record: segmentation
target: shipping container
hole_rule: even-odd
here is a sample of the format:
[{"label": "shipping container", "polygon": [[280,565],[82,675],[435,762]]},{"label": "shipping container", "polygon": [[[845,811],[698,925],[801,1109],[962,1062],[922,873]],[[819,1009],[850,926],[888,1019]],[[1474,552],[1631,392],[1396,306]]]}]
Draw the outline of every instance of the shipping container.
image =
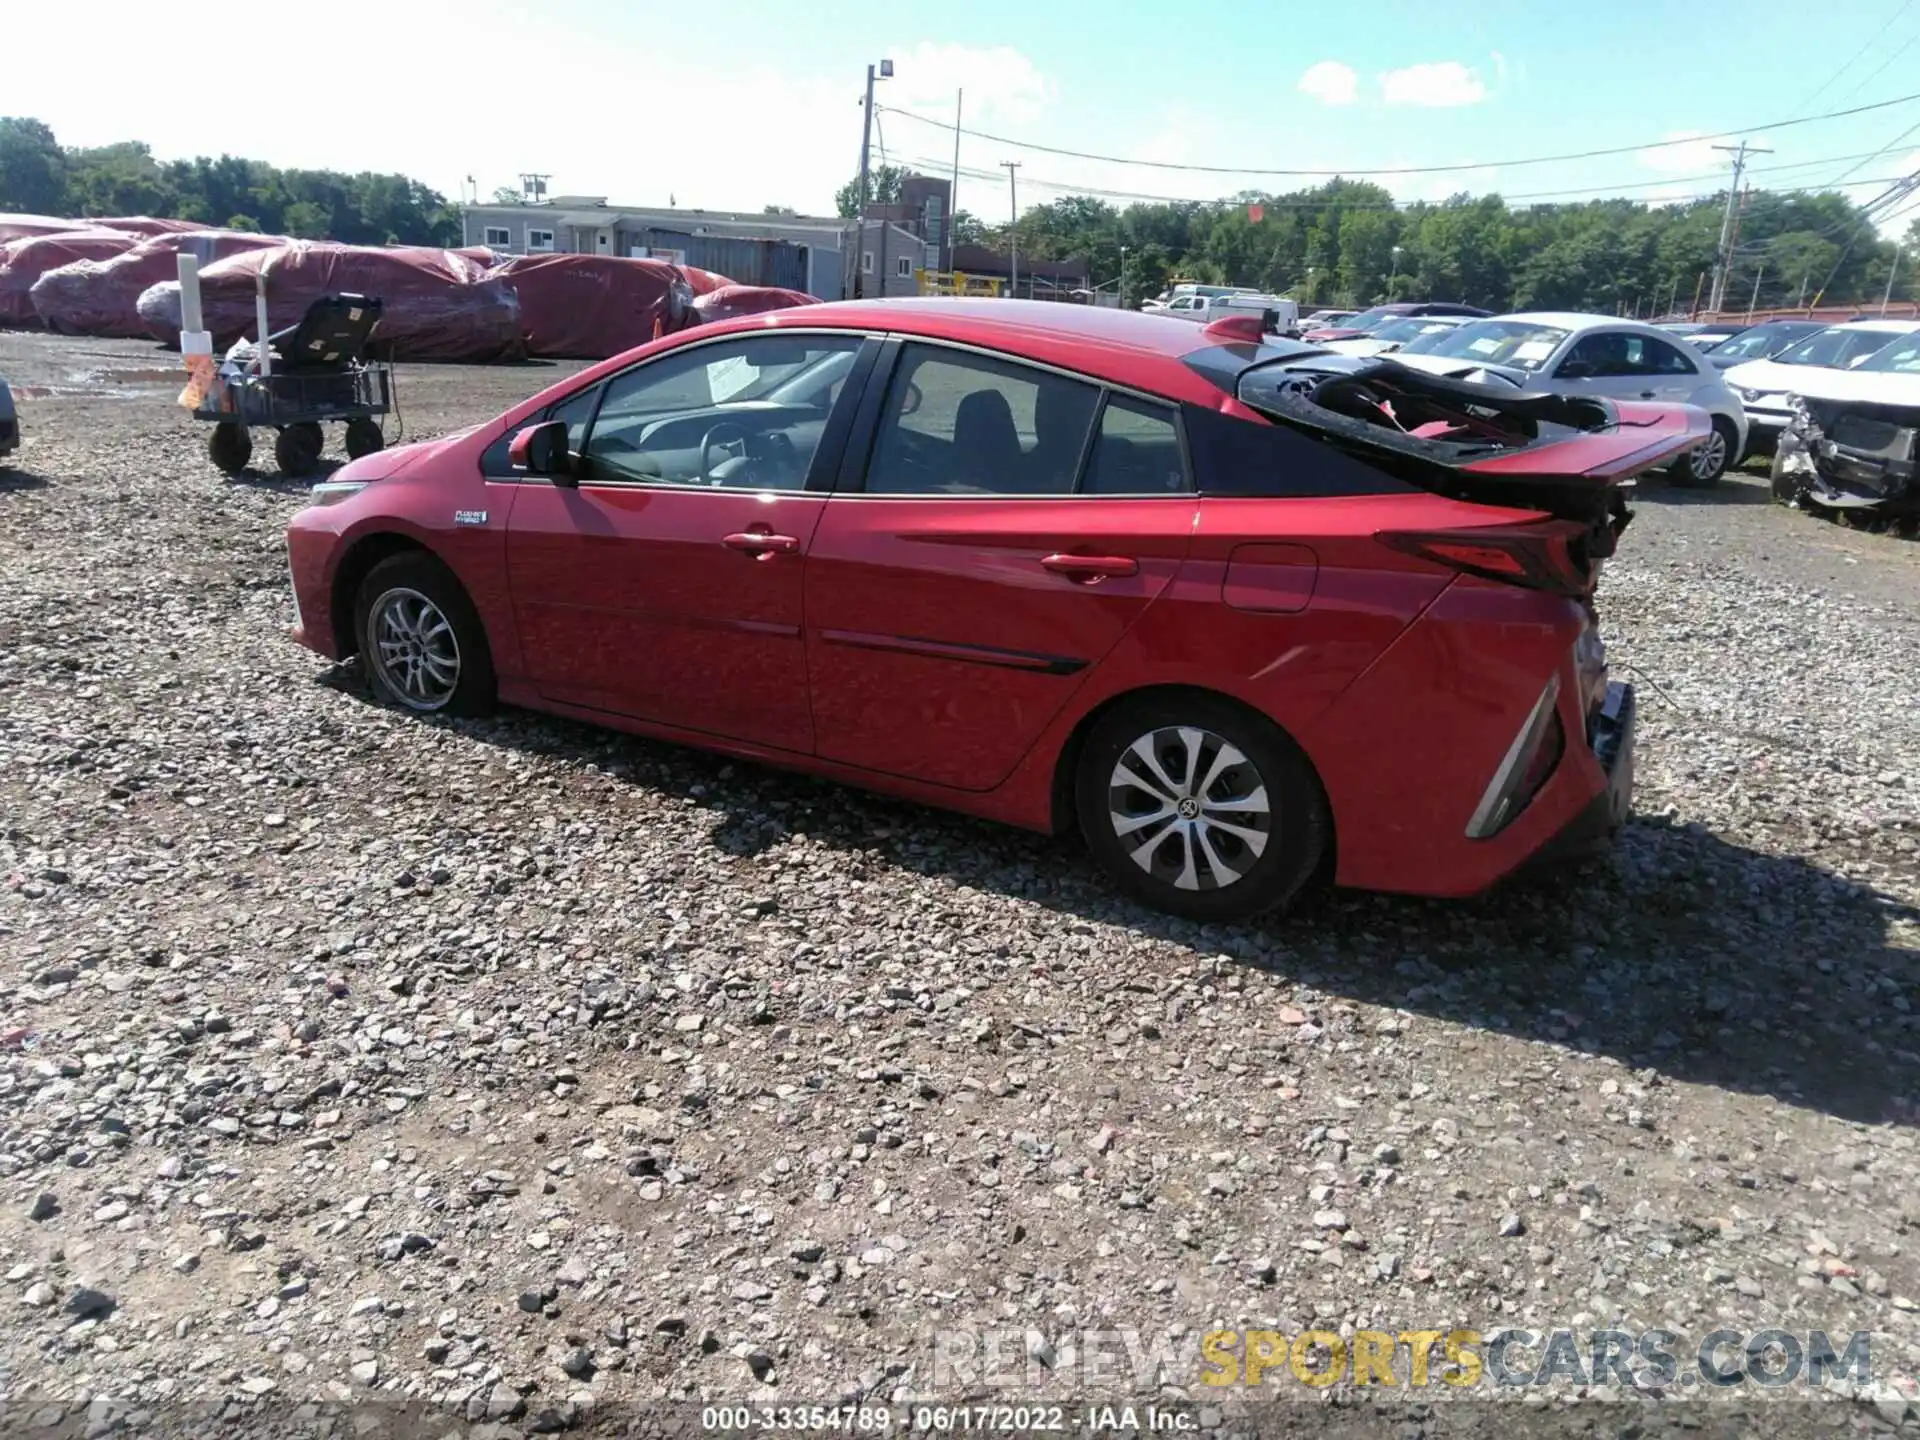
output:
[{"label": "shipping container", "polygon": [[720,274],[740,284],[780,287],[803,291],[808,290],[809,262],[806,246],[773,239],[715,236],[652,227],[626,231],[628,253],[658,258]]}]

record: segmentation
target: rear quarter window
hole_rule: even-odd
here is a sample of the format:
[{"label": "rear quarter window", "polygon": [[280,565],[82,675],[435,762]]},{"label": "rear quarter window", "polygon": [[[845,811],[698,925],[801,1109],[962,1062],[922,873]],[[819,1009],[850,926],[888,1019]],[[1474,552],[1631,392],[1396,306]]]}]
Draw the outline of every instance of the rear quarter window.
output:
[{"label": "rear quarter window", "polygon": [[1295,498],[1411,492],[1416,488],[1347,454],[1328,443],[1285,426],[1241,419],[1195,405],[1182,406],[1182,417],[1196,486],[1202,495]]}]

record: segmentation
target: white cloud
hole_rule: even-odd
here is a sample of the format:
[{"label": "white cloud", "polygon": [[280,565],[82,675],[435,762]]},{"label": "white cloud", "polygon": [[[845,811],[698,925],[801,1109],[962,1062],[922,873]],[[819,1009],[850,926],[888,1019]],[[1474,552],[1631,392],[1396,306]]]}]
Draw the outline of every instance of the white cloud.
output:
[{"label": "white cloud", "polygon": [[950,123],[956,91],[964,91],[964,124],[1035,121],[1056,95],[1056,86],[1026,55],[1009,46],[980,47],[923,41],[903,51],[893,52],[895,77],[877,84],[876,99],[884,105],[930,113]]},{"label": "white cloud", "polygon": [[1296,87],[1300,92],[1331,106],[1342,106],[1352,104],[1358,96],[1358,77],[1352,67],[1338,61],[1323,60],[1308,68],[1301,76]]},{"label": "white cloud", "polygon": [[1387,72],[1380,77],[1382,97],[1387,105],[1435,108],[1456,107],[1477,104],[1486,98],[1487,87],[1473,70],[1456,60],[1418,64]]}]

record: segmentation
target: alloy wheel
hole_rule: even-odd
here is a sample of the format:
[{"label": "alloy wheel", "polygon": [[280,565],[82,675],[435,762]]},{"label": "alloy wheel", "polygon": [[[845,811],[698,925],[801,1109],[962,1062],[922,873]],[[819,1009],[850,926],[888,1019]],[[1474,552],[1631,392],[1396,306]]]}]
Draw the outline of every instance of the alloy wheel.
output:
[{"label": "alloy wheel", "polygon": [[1716,426],[1702,444],[1692,452],[1689,458],[1690,471],[1694,479],[1704,482],[1713,479],[1726,467],[1728,446],[1725,437]]},{"label": "alloy wheel", "polygon": [[453,626],[432,600],[413,588],[394,588],[379,595],[371,609],[369,629],[373,647],[372,660],[389,690],[405,705],[418,711],[438,711],[451,701],[459,684],[461,657]]},{"label": "alloy wheel", "polygon": [[1244,753],[1219,734],[1198,726],[1161,727],[1142,735],[1120,753],[1108,783],[1109,823],[1133,863],[1152,877],[1185,891],[1221,890],[1239,881],[1256,865],[1273,837],[1273,814],[1264,777]]}]

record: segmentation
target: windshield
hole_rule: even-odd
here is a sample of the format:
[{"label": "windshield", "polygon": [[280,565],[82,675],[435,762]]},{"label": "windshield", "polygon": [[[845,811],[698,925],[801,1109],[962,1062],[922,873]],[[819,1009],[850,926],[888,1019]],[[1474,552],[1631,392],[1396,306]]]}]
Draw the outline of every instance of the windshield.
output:
[{"label": "windshield", "polygon": [[1860,371],[1920,374],[1920,332],[1899,338],[1855,367]]},{"label": "windshield", "polygon": [[1402,312],[1382,306],[1366,310],[1351,316],[1341,323],[1341,327],[1361,330],[1372,331],[1388,321],[1404,317]]},{"label": "windshield", "polygon": [[1816,326],[1781,322],[1763,324],[1738,334],[1715,348],[1713,352],[1717,358],[1761,358],[1786,348],[1798,340],[1819,332]]},{"label": "windshield", "polygon": [[1422,353],[1536,371],[1546,363],[1571,332],[1554,326],[1511,320],[1483,320],[1462,325],[1431,339],[1422,346]]},{"label": "windshield", "polygon": [[1402,346],[1402,353],[1433,353],[1435,347],[1461,327],[1456,323],[1448,323],[1429,319],[1409,322],[1419,327],[1416,338],[1410,340]]},{"label": "windshield", "polygon": [[1377,340],[1402,342],[1413,340],[1426,332],[1427,326],[1425,322],[1408,318],[1400,318],[1383,323],[1372,330],[1372,337]]},{"label": "windshield", "polygon": [[1870,330],[1849,326],[1835,326],[1822,331],[1800,342],[1773,358],[1778,364],[1835,367],[1844,367],[1860,357],[1873,354],[1891,344],[1897,337],[1884,330]]}]

